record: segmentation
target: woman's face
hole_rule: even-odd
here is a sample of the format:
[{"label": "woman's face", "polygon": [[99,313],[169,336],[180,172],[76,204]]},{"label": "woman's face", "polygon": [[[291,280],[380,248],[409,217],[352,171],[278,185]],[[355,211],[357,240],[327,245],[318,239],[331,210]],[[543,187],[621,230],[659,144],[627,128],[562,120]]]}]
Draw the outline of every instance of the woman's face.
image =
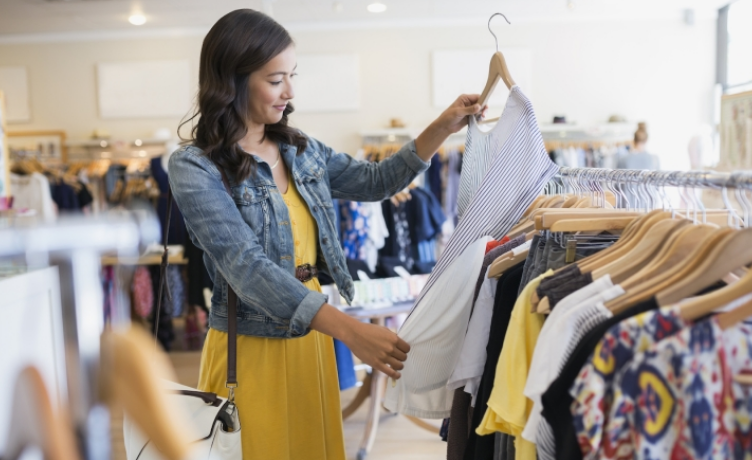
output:
[{"label": "woman's face", "polygon": [[294,93],[292,79],[296,74],[294,72],[297,66],[294,46],[289,46],[260,69],[252,73],[249,78],[250,99],[250,118],[253,123],[265,125],[279,123],[288,102],[294,98]]}]

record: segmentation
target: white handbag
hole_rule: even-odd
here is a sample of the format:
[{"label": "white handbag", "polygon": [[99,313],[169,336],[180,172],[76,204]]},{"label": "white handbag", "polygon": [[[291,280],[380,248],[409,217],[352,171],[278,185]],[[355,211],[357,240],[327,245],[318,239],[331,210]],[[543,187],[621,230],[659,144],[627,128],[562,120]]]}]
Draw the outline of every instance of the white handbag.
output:
[{"label": "white handbag", "polygon": [[[228,349],[226,386],[229,390],[229,399],[222,398],[213,393],[204,392],[172,382],[165,382],[165,398],[171,398],[173,406],[181,408],[199,435],[204,437],[192,441],[190,459],[213,460],[242,460],[241,429],[237,407],[234,403],[234,392],[238,385],[236,375],[237,349],[237,295],[228,283]],[[161,453],[126,415],[123,422],[124,440],[127,460],[165,460]],[[161,307],[163,290],[166,285],[165,275],[168,260],[167,233],[165,229],[163,238],[164,250],[161,267],[161,279],[157,309],[157,322]],[[168,208],[164,228],[169,229],[172,206],[171,190],[168,190],[167,202]],[[223,169],[218,165],[227,192],[231,194],[228,180]],[[167,297],[171,296],[167,287]]]},{"label": "white handbag", "polygon": [[[239,427],[237,408],[227,400],[212,393],[199,392],[194,389],[171,382],[165,382],[165,398],[170,398],[172,405],[179,406],[188,418],[187,422],[201,438],[192,441],[190,459],[223,460],[242,460],[241,433]],[[126,455],[127,460],[165,460],[162,454],[150,441],[130,418],[125,416],[123,426]]]}]

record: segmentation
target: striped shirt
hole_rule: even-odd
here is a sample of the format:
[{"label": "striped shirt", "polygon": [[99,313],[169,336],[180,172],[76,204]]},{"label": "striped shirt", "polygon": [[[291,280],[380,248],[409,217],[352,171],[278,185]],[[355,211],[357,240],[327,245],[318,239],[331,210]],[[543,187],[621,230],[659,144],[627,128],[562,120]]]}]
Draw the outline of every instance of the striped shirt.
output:
[{"label": "striped shirt", "polygon": [[[474,287],[481,268],[484,245],[477,260],[469,254],[488,236],[499,239],[506,235],[541,191],[547,182],[558,172],[558,168],[548,157],[531,103],[516,85],[511,91],[501,121],[488,133],[481,133],[472,121],[468,131],[468,143],[474,146],[474,154],[492,156],[491,165],[466,208],[464,213],[399,334],[412,348],[401,378],[394,386],[388,385],[384,404],[389,410],[424,418],[443,418],[450,415],[452,396],[446,385],[458,358],[467,329]],[[470,303],[464,303],[463,291],[470,291]],[[482,148],[499,150],[486,154],[479,153]],[[468,272],[474,274],[475,278],[467,277]],[[479,136],[484,140],[475,142]],[[462,175],[466,174],[464,163]]]},{"label": "striped shirt", "polygon": [[[515,225],[549,180],[558,172],[558,168],[550,159],[545,148],[532,105],[516,85],[511,91],[502,117],[499,122],[489,133],[485,134],[475,129],[472,120],[468,132],[468,143],[489,148],[501,145],[481,183],[461,218],[412,310],[418,306],[423,298],[434,286],[437,280],[450,264],[473,242],[486,235],[500,240]],[[498,137],[505,141],[498,143],[488,139],[476,142],[478,136]],[[504,137],[507,130],[511,130],[511,134]],[[463,165],[462,175],[467,174]]]},{"label": "striped shirt", "polygon": [[515,126],[515,118],[520,116],[516,99],[510,96],[500,120],[490,131],[483,131],[474,117],[470,117],[467,133],[457,200],[457,215],[461,220],[475,193],[481,185],[484,177],[490,168],[495,157],[501,150],[504,143],[511,135]]}]

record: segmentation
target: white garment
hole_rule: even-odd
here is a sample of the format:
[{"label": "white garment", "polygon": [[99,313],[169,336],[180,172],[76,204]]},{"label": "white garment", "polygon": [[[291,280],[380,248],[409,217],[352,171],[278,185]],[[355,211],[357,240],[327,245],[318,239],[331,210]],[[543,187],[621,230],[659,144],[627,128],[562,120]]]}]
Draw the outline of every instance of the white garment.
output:
[{"label": "white garment", "polygon": [[46,221],[56,218],[56,207],[52,199],[50,185],[48,179],[42,174],[36,172],[29,175],[22,175],[10,174],[11,193],[14,198],[13,205],[15,210],[30,209],[35,211],[37,215]]},{"label": "white garment", "polygon": [[[465,249],[479,238],[486,236],[500,239],[507,234],[553,176],[560,170],[550,159],[544,145],[532,105],[517,85],[511,91],[501,119],[489,133],[482,133],[471,116],[468,131],[468,142],[472,144],[479,143],[489,149],[498,147],[499,151],[493,155],[491,167],[485,174],[479,187],[476,191],[430,276],[416,304],[433,289],[443,273]],[[498,138],[501,142],[493,142],[485,137]],[[460,342],[454,345],[459,348]]]},{"label": "white garment", "polygon": [[[559,375],[562,368],[582,337],[598,324],[613,316],[612,312],[605,307],[604,303],[624,294],[624,290],[621,286],[612,284],[610,276],[606,275],[568,296],[556,305],[544,324],[535,347],[527,382],[523,394],[533,401],[533,407],[522,434],[523,438],[536,444],[539,424],[545,423],[542,417],[542,395]],[[574,296],[574,300],[566,300]],[[577,302],[577,298],[585,300]],[[581,293],[587,289],[588,293]]]},{"label": "white garment", "polygon": [[375,272],[378,259],[378,251],[385,246],[386,239],[389,235],[388,228],[384,219],[382,207],[380,202],[360,202],[361,211],[368,219],[368,228],[367,233],[368,237],[365,243],[365,261],[372,273]]},{"label": "white garment", "polygon": [[486,243],[492,239],[484,236],[473,243],[447,268],[434,289],[419,302],[400,330],[399,335],[412,347],[399,380],[388,384],[384,404],[388,410],[422,418],[440,419],[448,417],[451,409],[453,394],[446,386],[460,353],[460,346],[466,333],[474,294],[474,287],[479,275],[485,254]]},{"label": "white garment", "polygon": [[489,267],[486,272],[478,297],[475,303],[461,350],[459,359],[447,384],[447,389],[452,390],[464,386],[464,391],[472,396],[471,406],[475,407],[476,397],[484,369],[487,355],[486,348],[488,343],[496,291],[499,279],[493,278],[487,278]]}]

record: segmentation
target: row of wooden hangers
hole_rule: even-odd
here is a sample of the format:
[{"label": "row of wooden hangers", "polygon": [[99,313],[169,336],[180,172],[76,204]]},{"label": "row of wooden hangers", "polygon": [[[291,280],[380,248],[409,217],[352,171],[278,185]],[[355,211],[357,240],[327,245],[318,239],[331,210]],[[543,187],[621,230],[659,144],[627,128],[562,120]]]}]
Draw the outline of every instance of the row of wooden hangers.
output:
[{"label": "row of wooden hangers", "polygon": [[[510,239],[526,233],[528,240],[539,231],[596,234],[613,232],[622,234],[613,245],[577,263],[583,274],[590,273],[594,280],[609,274],[613,283],[624,288],[625,294],[607,303],[606,307],[616,314],[655,296],[659,305],[664,307],[680,303],[682,318],[688,321],[695,321],[742,297],[752,293],[752,271],[746,269],[752,264],[752,228],[732,228],[737,213],[731,209],[705,211],[705,219],[696,221],[692,210],[665,210],[639,211],[612,208],[615,196],[605,193],[599,207],[595,208],[581,197],[568,195],[539,196],[524,214],[522,219],[509,234]],[[522,249],[502,255],[490,266],[489,277],[497,277],[513,266],[525,260],[528,251]],[[718,315],[719,323],[725,330],[752,315],[752,301]],[[533,294],[533,311],[539,313],[548,313],[550,309],[547,298],[539,299]],[[697,293],[721,281],[727,282],[727,286],[708,294],[690,298]],[[747,378],[739,375],[738,380]]]},{"label": "row of wooden hangers", "polygon": [[[187,424],[188,414],[180,414],[182,409],[171,404],[169,398],[165,398],[161,390],[164,380],[177,381],[166,353],[154,350],[154,343],[149,334],[135,327],[123,330],[107,330],[102,336],[100,366],[100,399],[112,409],[123,410],[155,445],[166,460],[181,460],[189,457],[190,441],[198,438],[193,427]],[[79,450],[68,411],[64,406],[54,403],[39,370],[33,366],[27,366],[18,375],[13,391],[10,424],[3,460],[14,460],[20,457],[27,448],[38,447],[46,460],[78,460],[86,457]]]}]

